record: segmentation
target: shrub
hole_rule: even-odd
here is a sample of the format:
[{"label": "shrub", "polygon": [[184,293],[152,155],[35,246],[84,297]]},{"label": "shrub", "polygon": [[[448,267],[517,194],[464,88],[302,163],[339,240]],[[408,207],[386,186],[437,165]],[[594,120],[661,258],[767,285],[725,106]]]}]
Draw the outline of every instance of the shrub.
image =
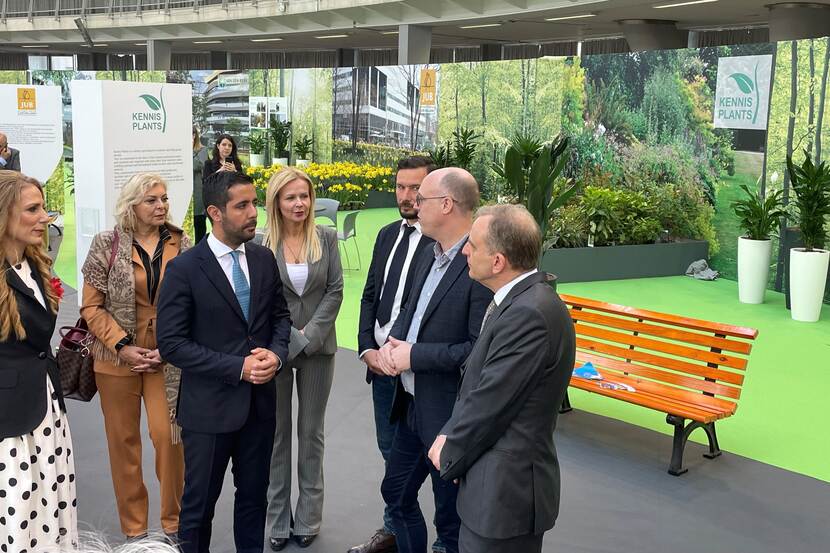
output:
[{"label": "shrub", "polygon": [[581,199],[581,207],[588,221],[589,233],[594,237],[594,246],[648,243],[654,242],[662,229],[659,220],[653,215],[654,209],[644,193],[625,190],[593,187],[587,187]]}]

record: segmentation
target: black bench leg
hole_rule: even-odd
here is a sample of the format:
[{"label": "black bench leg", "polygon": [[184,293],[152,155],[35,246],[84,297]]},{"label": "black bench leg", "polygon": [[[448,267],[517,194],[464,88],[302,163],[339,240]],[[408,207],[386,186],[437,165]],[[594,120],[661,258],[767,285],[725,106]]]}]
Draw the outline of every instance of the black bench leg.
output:
[{"label": "black bench leg", "polygon": [[666,422],[674,426],[673,446],[672,455],[668,473],[674,476],[679,476],[685,473],[688,469],[683,468],[683,455],[688,436],[685,426],[685,419],[672,415],[667,415]]},{"label": "black bench leg", "polygon": [[685,419],[678,416],[671,415],[667,415],[666,422],[674,426],[673,451],[668,473],[678,477],[688,471],[683,466],[683,453],[690,434],[695,430],[699,428],[703,429],[706,433],[709,444],[709,452],[704,454],[705,458],[712,459],[720,456],[722,452],[720,450],[716,434],[714,422],[705,424],[694,421],[685,426]]},{"label": "black bench leg", "polygon": [[702,425],[702,427],[707,434],[709,445],[709,453],[705,453],[703,456],[709,459],[713,459],[720,456],[722,452],[721,452],[717,438],[714,422]]},{"label": "black bench leg", "polygon": [[559,409],[560,414],[566,413],[572,411],[572,408],[570,403],[568,391],[566,390],[562,403]]}]

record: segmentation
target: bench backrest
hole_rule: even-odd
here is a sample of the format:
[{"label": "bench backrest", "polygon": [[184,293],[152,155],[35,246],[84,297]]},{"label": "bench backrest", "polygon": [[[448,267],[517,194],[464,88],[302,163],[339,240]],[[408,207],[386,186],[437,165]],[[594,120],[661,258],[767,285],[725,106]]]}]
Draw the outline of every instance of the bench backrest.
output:
[{"label": "bench backrest", "polygon": [[756,329],[735,326],[601,302],[584,298],[559,294],[568,307],[575,325],[578,356],[582,362],[594,359],[613,369],[646,381],[651,381],[701,393],[712,397],[714,401],[735,403],[740,395],[752,342],[759,335]]}]

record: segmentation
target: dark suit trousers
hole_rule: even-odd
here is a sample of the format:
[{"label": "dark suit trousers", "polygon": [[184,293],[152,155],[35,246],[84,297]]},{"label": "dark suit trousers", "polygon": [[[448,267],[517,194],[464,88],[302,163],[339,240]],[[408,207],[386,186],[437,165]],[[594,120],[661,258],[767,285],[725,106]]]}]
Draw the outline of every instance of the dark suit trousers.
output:
[{"label": "dark suit trousers", "polygon": [[460,522],[456,508],[458,488],[456,484],[443,480],[426,455],[432,443],[425,443],[417,430],[414,403],[410,402],[408,413],[405,421],[401,421],[397,426],[381,488],[383,498],[390,511],[395,532],[398,551],[402,553],[426,553],[428,536],[425,521],[418,502],[418,493],[427,476],[431,476],[435,505],[435,517],[434,522],[439,540],[448,553],[457,553]]},{"label": "dark suit trousers", "polygon": [[232,473],[236,491],[234,503],[234,539],[237,553],[262,553],[264,545],[264,533],[271,453],[275,428],[275,418],[264,419],[257,414],[255,397],[252,397],[248,419],[241,429],[232,433],[209,434],[182,430],[185,462],[185,484],[179,521],[179,537],[181,553],[209,553],[212,522],[216,502],[220,494],[228,463],[232,460]]},{"label": "dark suit trousers", "polygon": [[518,536],[507,539],[493,539],[480,536],[471,530],[462,523],[460,531],[459,543],[460,553],[541,553],[542,550],[543,534],[533,535],[534,534]]}]

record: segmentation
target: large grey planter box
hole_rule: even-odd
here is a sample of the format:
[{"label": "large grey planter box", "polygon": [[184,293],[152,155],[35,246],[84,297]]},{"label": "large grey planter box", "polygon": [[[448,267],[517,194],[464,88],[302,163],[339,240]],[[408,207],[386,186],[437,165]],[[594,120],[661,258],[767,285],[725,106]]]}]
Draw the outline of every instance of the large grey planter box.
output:
[{"label": "large grey planter box", "polygon": [[708,259],[708,241],[689,240],[667,243],[636,245],[550,249],[544,253],[540,269],[557,275],[559,283],[578,282],[684,275],[689,265],[698,259]]},{"label": "large grey planter box", "polygon": [[366,201],[363,208],[392,208],[397,207],[397,202],[395,192],[383,192],[374,190],[370,190]]}]

